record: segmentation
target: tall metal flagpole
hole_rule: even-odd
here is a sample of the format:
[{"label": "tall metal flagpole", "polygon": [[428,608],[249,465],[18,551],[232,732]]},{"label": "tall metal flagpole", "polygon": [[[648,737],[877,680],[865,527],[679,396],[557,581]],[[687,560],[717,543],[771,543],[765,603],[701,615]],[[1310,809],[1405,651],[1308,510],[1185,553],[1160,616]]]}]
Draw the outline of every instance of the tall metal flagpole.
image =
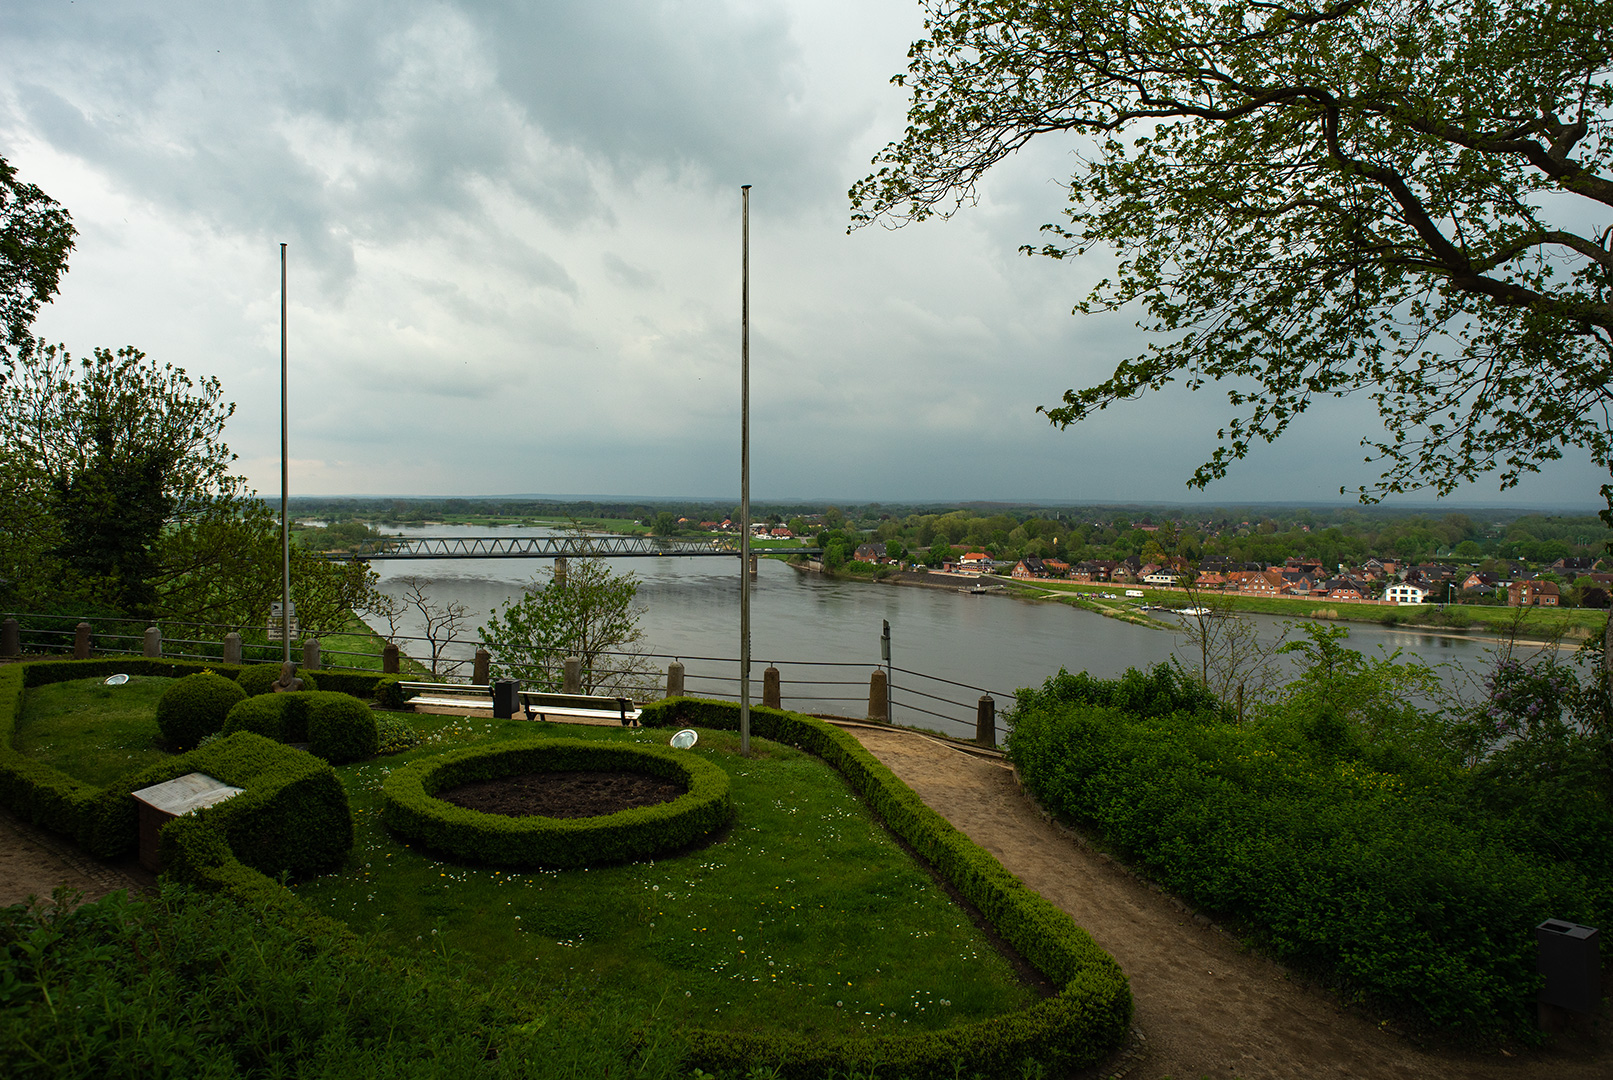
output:
[{"label": "tall metal flagpole", "polygon": [[741,468],[741,526],[740,683],[740,750],[742,755],[749,755],[750,715],[750,553],[751,532],[749,490],[749,254],[748,203],[751,184],[742,185],[742,362],[741,389],[742,395]]},{"label": "tall metal flagpole", "polygon": [[288,498],[288,416],[287,377],[287,306],[286,243],[280,243],[282,299],[281,308],[281,397],[282,473],[281,522],[283,567],[282,614],[283,657],[286,662],[291,661],[291,621]]}]

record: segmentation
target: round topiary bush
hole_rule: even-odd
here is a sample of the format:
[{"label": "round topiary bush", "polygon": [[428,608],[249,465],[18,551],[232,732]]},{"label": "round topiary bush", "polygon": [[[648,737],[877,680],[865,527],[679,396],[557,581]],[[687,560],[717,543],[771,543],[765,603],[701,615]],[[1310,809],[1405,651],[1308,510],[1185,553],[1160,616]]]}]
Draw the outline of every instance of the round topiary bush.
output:
[{"label": "round topiary bush", "polygon": [[379,745],[379,731],[376,717],[369,707],[352,696],[333,692],[309,695],[307,733],[310,752],[333,764],[339,764],[375,756]]},{"label": "round topiary bush", "polygon": [[156,709],[156,718],[163,737],[170,745],[178,749],[194,748],[202,737],[221,731],[232,707],[247,697],[245,691],[233,680],[209,671],[186,676],[174,682],[162,695]]},{"label": "round topiary bush", "polygon": [[[575,867],[626,862],[684,848],[707,838],[732,821],[734,812],[726,771],[688,752],[664,747],[570,739],[549,739],[476,747],[409,763],[393,771],[383,783],[383,821],[395,834],[466,860],[493,865]],[[435,797],[436,793],[467,783],[537,772],[617,770],[639,772],[672,780],[684,787],[686,793],[668,802],[586,818],[510,817],[463,808]]]},{"label": "round topiary bush", "polygon": [[[281,672],[280,664],[260,664],[247,667],[240,672],[237,681],[248,696],[257,696],[271,693],[273,684],[279,679]],[[313,691],[319,689],[312,673],[299,671],[296,675],[303,680],[303,691]]]}]

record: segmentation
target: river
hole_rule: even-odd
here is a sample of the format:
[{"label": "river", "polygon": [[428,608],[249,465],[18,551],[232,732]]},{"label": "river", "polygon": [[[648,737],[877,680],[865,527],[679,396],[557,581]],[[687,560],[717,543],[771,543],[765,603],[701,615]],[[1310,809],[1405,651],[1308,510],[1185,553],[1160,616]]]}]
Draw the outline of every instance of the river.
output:
[{"label": "river", "polygon": [[[1000,711],[1019,687],[1037,685],[1062,667],[1107,678],[1178,655],[1190,667],[1195,659],[1183,635],[1125,623],[1058,603],[919,587],[886,586],[801,572],[777,560],[762,560],[752,590],[752,701],[761,701],[761,669],[774,663],[782,670],[784,707],[844,715],[864,715],[870,674],[880,665],[882,624],[891,626],[895,720],[961,735],[973,735],[976,704],[982,691],[992,694]],[[674,656],[686,664],[691,693],[737,698],[739,583],[736,559],[670,557],[611,559],[613,569],[638,576],[645,647],[661,671]],[[519,595],[523,583],[550,567],[543,559],[375,561],[383,591],[400,596],[409,577],[421,579],[433,601],[460,601],[470,611],[468,638],[492,610]],[[1496,638],[1479,633],[1421,632],[1366,623],[1347,623],[1350,647],[1370,655],[1393,649],[1441,669],[1448,689],[1471,696],[1476,676],[1492,663]],[[553,535],[552,529],[437,525],[397,530],[405,536]],[[1247,614],[1268,642],[1281,633],[1287,619]],[[403,634],[421,634],[419,618],[403,620]],[[402,642],[405,651],[420,657],[419,642]],[[919,679],[907,671],[949,680]]]}]

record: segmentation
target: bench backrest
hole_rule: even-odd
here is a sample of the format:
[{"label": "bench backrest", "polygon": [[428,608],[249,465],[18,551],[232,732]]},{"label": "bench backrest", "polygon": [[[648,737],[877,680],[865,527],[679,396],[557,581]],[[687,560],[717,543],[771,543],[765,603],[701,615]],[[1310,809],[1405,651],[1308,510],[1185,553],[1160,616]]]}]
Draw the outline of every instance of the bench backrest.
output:
[{"label": "bench backrest", "polygon": [[630,699],[626,698],[580,695],[571,695],[542,692],[522,691],[521,696],[523,704],[535,706],[546,706],[558,709],[563,708],[568,709],[627,712],[636,711],[637,705]]}]

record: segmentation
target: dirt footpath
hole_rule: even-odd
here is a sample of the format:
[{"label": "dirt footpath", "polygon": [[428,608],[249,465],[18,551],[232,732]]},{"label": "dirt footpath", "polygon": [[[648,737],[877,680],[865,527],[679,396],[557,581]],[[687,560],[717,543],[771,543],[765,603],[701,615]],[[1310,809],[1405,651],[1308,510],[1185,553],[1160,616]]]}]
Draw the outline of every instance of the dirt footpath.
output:
[{"label": "dirt footpath", "polygon": [[852,733],[930,805],[1039,893],[1066,911],[1118,960],[1131,981],[1140,1053],[1110,1066],[1103,1075],[1123,1072],[1131,1080],[1347,1078],[1473,1078],[1477,1080],[1604,1080],[1613,1075],[1613,1050],[1608,1037],[1558,1037],[1555,1048],[1508,1057],[1495,1050],[1482,1055],[1425,1050],[1345,1010],[1326,994],[1292,982],[1279,965],[1241,951],[1237,941],[1092,850],[1046,819],[1019,790],[1012,770],[1001,761],[965,753],[939,740],[889,729],[854,727]]},{"label": "dirt footpath", "polygon": [[105,861],[87,856],[68,841],[23,821],[4,808],[0,808],[0,907],[26,902],[31,895],[48,899],[59,885],[78,891],[83,902],[97,900],[118,888],[132,893],[153,888],[156,880],[131,860]]}]

